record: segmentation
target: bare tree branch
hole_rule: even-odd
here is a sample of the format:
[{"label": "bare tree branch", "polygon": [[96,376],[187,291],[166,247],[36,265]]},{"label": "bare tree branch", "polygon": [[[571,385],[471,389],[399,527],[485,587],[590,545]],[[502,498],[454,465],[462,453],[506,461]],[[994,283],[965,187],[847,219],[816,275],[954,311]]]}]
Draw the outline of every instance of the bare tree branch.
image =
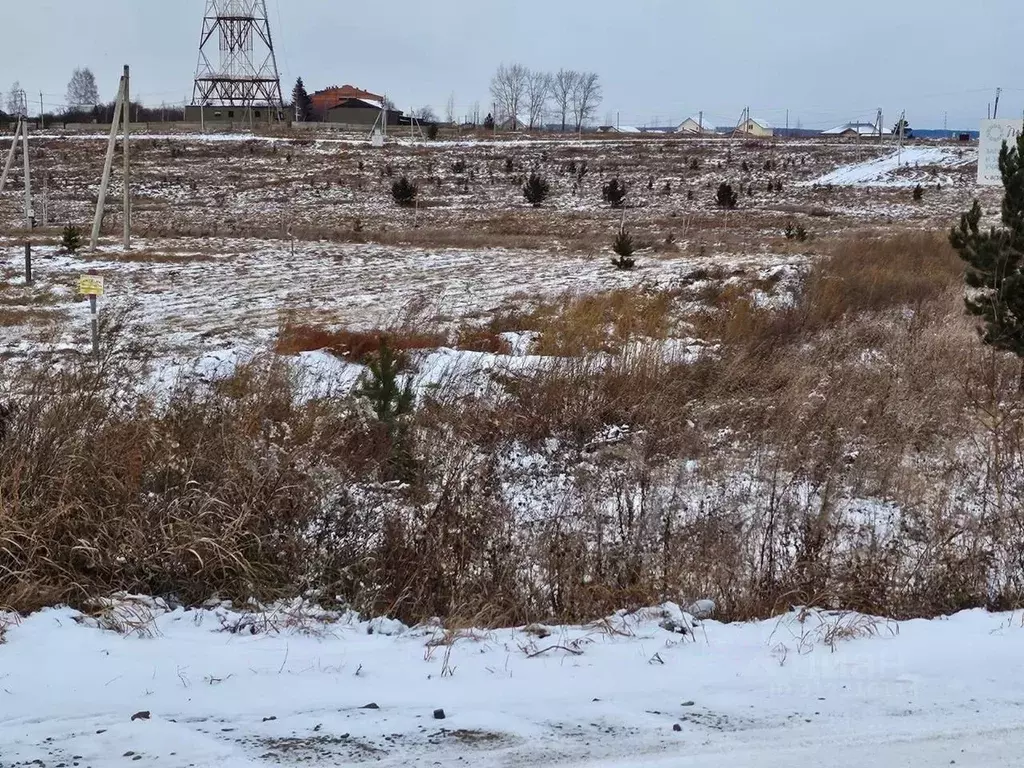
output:
[{"label": "bare tree branch", "polygon": [[518,126],[520,108],[525,95],[529,73],[528,69],[520,64],[506,65],[502,63],[492,79],[490,90],[499,113],[494,118],[499,121],[506,118],[511,120],[512,130],[516,130]]},{"label": "bare tree branch", "polygon": [[528,73],[526,85],[526,101],[530,130],[542,125],[551,92],[551,78],[549,74],[537,71]]},{"label": "bare tree branch", "polygon": [[551,92],[555,105],[561,116],[562,132],[566,130],[568,116],[570,112],[573,94],[580,76],[576,71],[562,69],[551,77]]},{"label": "bare tree branch", "polygon": [[579,76],[571,95],[572,111],[576,125],[576,130],[580,131],[585,123],[593,118],[602,100],[602,88],[600,84],[599,77],[596,73],[583,73]]}]

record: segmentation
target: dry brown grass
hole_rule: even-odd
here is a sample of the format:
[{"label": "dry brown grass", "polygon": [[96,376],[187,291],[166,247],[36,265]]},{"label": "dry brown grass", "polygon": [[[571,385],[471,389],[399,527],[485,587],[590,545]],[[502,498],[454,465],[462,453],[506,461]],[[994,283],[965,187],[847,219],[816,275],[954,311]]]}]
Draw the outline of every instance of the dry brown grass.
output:
[{"label": "dry brown grass", "polygon": [[[539,329],[558,358],[538,369],[497,374],[502,397],[429,396],[406,427],[410,465],[402,485],[389,482],[390,435],[345,397],[303,401],[282,359],[268,355],[212,385],[184,381],[163,407],[139,393],[130,350],[114,351],[102,365],[40,365],[13,372],[19,395],[0,419],[0,605],[23,610],[63,601],[79,604],[115,591],[177,596],[190,603],[218,594],[234,598],[342,594],[363,612],[417,619],[466,616],[490,625],[583,620],[683,596],[715,598],[724,619],[766,616],[803,604],[896,616],[935,615],[974,606],[1010,608],[1024,604],[1024,417],[1017,361],[980,348],[960,306],[956,268],[938,238],[914,235],[872,247],[842,242],[813,269],[792,308],[754,308],[743,294],[722,299],[702,322],[719,346],[695,363],[666,362],[656,345],[623,353],[626,340],[669,338],[681,307],[672,295],[635,291],[570,298],[497,324],[484,334],[463,333],[462,344],[493,348],[502,329]],[[283,352],[328,346],[357,357],[377,339],[294,324],[280,343]],[[871,629],[867,625],[834,623],[824,635],[827,643]]]},{"label": "dry brown grass", "polygon": [[393,350],[400,351],[436,348],[444,344],[444,337],[438,333],[422,333],[409,330],[376,330],[366,331],[332,330],[322,326],[288,323],[280,331],[275,347],[275,353],[283,355],[295,355],[303,352],[325,350],[348,361],[362,364],[379,352],[384,339]]},{"label": "dry brown grass", "polygon": [[671,313],[673,297],[670,293],[635,288],[588,295],[566,294],[551,302],[543,302],[528,312],[512,312],[498,315],[491,323],[492,331],[533,331],[541,333],[536,352],[542,355],[565,357],[577,357],[599,352],[617,352],[628,341],[636,339],[664,339],[672,329]]}]

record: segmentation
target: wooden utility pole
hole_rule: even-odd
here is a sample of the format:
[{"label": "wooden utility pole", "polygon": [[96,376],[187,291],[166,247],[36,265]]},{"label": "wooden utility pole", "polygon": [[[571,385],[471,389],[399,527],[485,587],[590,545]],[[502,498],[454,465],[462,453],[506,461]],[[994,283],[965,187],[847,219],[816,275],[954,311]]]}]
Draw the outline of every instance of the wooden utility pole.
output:
[{"label": "wooden utility pole", "polygon": [[125,122],[125,204],[125,249],[130,248],[130,216],[129,169],[128,122],[126,98],[128,94],[128,69],[127,65],[121,79],[115,104],[103,173],[101,181],[91,238],[90,247],[95,250],[98,243],[106,199],[113,165],[119,122]]},{"label": "wooden utility pole", "polygon": [[39,93],[40,101],[40,129],[45,130],[44,108],[43,99],[43,93],[41,92]]}]

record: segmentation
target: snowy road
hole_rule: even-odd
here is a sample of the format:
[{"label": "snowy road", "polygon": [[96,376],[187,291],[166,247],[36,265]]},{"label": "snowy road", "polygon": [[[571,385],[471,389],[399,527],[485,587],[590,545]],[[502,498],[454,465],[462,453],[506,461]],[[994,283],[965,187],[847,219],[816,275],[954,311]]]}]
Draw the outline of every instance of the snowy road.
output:
[{"label": "snowy road", "polygon": [[347,619],[326,626],[290,613],[254,623],[260,631],[272,625],[280,631],[250,634],[246,618],[223,609],[161,613],[152,620],[139,608],[131,621],[146,637],[124,637],[77,620],[72,610],[44,611],[10,628],[0,649],[0,766],[110,766],[135,764],[168,768],[235,768],[278,765],[599,766],[608,768],[754,766],[759,767],[1024,766],[1024,629],[1018,616],[970,612],[943,620],[885,624],[854,617],[809,616],[802,624],[792,616],[760,624],[724,625],[708,621],[690,638],[668,632],[653,615],[619,616],[602,625],[550,629],[546,638],[520,630],[462,633],[448,645],[438,629],[408,629],[397,635],[367,634],[368,625]]}]

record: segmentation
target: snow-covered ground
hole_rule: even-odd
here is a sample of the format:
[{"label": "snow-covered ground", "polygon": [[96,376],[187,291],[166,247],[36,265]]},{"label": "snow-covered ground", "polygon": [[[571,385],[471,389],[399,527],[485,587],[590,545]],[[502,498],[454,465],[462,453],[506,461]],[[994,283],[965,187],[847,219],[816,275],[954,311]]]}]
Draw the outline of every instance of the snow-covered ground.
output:
[{"label": "snow-covered ground", "polygon": [[880,158],[842,166],[804,185],[868,186],[881,187],[912,187],[918,184],[953,184],[969,165],[977,162],[977,149],[946,146],[921,146],[915,145],[896,150]]},{"label": "snow-covered ground", "polygon": [[726,625],[707,620],[685,635],[665,629],[664,616],[689,621],[676,607],[630,615],[620,614],[590,626],[448,633],[429,627],[406,629],[392,621],[361,622],[351,615],[327,616],[296,605],[269,615],[239,614],[224,606],[194,611],[153,609],[151,600],[106,615],[104,625],[129,631],[127,637],[67,609],[46,610],[10,626],[0,650],[0,766],[160,766],[174,768],[355,764],[465,766],[583,765],[628,768],[635,766],[873,766],[1017,766],[1024,762],[1024,629],[1019,615],[971,612],[940,620],[891,624],[852,614],[792,614],[765,623]]}]

